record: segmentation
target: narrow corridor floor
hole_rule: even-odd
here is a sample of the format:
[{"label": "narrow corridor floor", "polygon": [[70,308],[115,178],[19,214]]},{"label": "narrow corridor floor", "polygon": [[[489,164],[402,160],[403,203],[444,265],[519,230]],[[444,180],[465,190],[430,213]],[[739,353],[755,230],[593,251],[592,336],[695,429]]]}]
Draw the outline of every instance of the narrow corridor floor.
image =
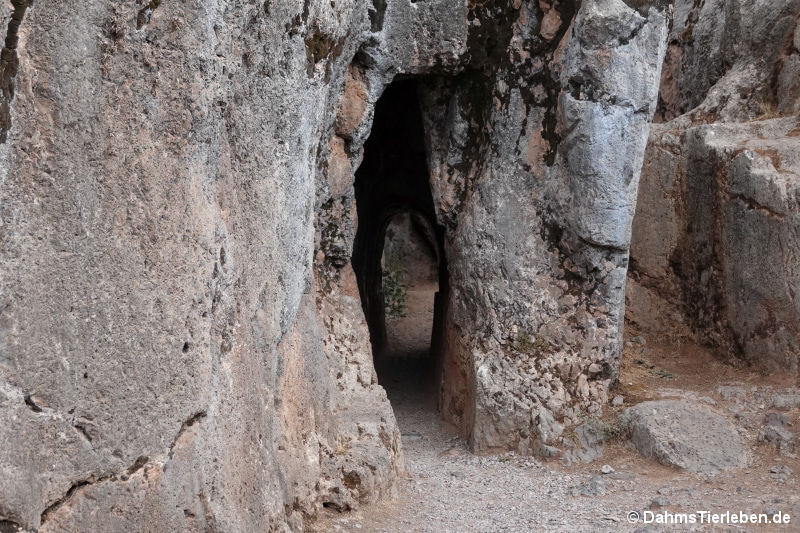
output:
[{"label": "narrow corridor floor", "polygon": [[[628,512],[693,512],[697,511],[767,513],[779,510],[792,516],[790,526],[726,526],[718,531],[800,531],[800,467],[797,459],[784,457],[755,442],[762,411],[750,392],[746,402],[753,404],[752,423],[740,422],[754,448],[754,461],[750,468],[721,474],[709,479],[661,465],[638,455],[628,442],[608,444],[595,462],[566,465],[559,459],[544,461],[515,455],[477,456],[469,453],[466,443],[444,426],[422,384],[402,374],[386,387],[401,430],[407,475],[400,483],[397,497],[344,514],[326,511],[311,528],[315,531],[421,532],[644,531],[710,531],[709,525],[684,526],[629,523]],[[649,397],[684,396],[688,398],[708,397],[734,420],[736,407],[719,394],[717,385],[698,381],[695,372],[682,389],[657,387],[661,384],[677,385],[680,380],[665,381],[650,374],[646,379],[625,371],[622,379],[641,380],[639,390],[649,386]],[[755,389],[753,378],[735,369],[715,369],[717,379],[731,379],[730,383],[746,383],[748,392]],[[690,374],[689,369],[670,366],[671,372]],[[607,463],[615,472],[602,475],[601,468]],[[771,386],[761,384],[759,390],[771,391]]]}]

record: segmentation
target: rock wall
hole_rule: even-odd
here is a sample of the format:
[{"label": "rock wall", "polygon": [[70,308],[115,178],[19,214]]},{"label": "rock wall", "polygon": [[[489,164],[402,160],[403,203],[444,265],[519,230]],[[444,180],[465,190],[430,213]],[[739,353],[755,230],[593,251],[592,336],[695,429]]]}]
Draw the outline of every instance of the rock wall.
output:
[{"label": "rock wall", "polygon": [[662,78],[659,112],[671,121],[652,127],[641,178],[638,212],[634,225],[628,298],[629,317],[650,332],[666,333],[673,321],[690,326],[699,339],[727,356],[741,357],[768,370],[797,375],[800,358],[800,300],[796,295],[800,285],[798,195],[800,147],[797,113],[800,102],[800,73],[794,65],[800,51],[800,1],[762,2],[741,0],[728,3],[678,1]]},{"label": "rock wall", "polygon": [[[513,448],[525,453],[554,454],[561,422],[578,421],[578,411],[599,412],[618,370],[627,251],[644,139],[655,100],[664,36],[664,16],[653,8],[646,17],[619,1],[583,3],[574,18],[567,4],[546,12],[522,7],[518,18],[507,23],[509,51],[496,59],[487,57],[483,73],[430,81],[423,92],[430,151],[430,166],[438,214],[446,230],[446,252],[451,286],[450,320],[441,403],[443,414],[463,429],[477,451]],[[486,93],[490,106],[476,106],[474,93]],[[503,19],[492,13],[497,25]]]},{"label": "rock wall", "polygon": [[402,281],[407,284],[426,283],[438,283],[439,252],[435,233],[425,218],[414,212],[406,212],[397,215],[391,219],[386,230],[385,241],[382,257],[382,261],[384,268],[389,270],[396,269],[400,271]]},{"label": "rock wall", "polygon": [[390,492],[402,464],[397,428],[384,391],[376,384],[356,287],[345,277],[321,297],[320,281],[312,276],[320,144],[332,128],[347,66],[370,22],[361,2],[307,3],[306,9],[289,2],[157,2],[144,7],[133,2],[96,2],[74,5],[56,1],[29,8],[20,29],[19,60],[8,140],[2,146],[2,230],[0,389],[0,518],[33,529],[103,531],[201,530],[250,531],[300,527],[304,517],[323,504],[345,508]]},{"label": "rock wall", "polygon": [[636,220],[631,251],[631,278],[628,289],[629,317],[651,332],[660,318],[666,328],[665,309],[680,321],[691,326],[701,341],[719,349],[725,355],[738,356],[775,372],[797,374],[800,357],[800,300],[795,295],[800,282],[799,252],[800,209],[800,166],[800,123],[796,116],[748,123],[697,125],[684,128],[674,123],[653,126],[643,171],[639,206],[643,215]]},{"label": "rock wall", "polygon": [[627,252],[636,187],[665,44],[665,15],[657,8],[614,0],[591,2],[494,2],[455,5],[449,1],[240,1],[36,3],[16,0],[2,58],[0,177],[0,523],[5,528],[102,531],[296,530],[323,505],[344,509],[390,494],[403,467],[398,430],[384,391],[377,383],[350,256],[357,223],[352,185],[377,99],[396,74],[419,76],[437,220],[445,229],[451,283],[442,405],[445,416],[459,423],[478,450],[506,448],[549,454],[560,423],[575,419],[578,406],[597,411],[618,368]]},{"label": "rock wall", "polygon": [[686,113],[699,122],[748,120],[759,117],[800,112],[800,37],[797,27],[800,4],[795,0],[676,0],[674,4],[674,17],[669,36],[669,45],[662,75],[657,120],[667,121]]}]

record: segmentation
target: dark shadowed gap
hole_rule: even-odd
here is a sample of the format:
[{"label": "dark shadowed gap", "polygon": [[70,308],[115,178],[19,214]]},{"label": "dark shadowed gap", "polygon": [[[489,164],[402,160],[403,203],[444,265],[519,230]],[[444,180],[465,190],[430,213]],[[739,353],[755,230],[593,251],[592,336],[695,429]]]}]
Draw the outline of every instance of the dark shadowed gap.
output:
[{"label": "dark shadowed gap", "polygon": [[363,308],[369,329],[378,380],[388,391],[393,402],[393,390],[402,389],[405,394],[413,390],[428,397],[434,405],[438,381],[440,374],[441,358],[438,352],[444,315],[442,305],[447,289],[447,272],[443,250],[444,231],[436,222],[427,161],[422,120],[416,80],[410,79],[390,83],[376,105],[372,131],[365,145],[363,161],[356,173],[355,188],[358,222],[352,260],[358,283]]}]

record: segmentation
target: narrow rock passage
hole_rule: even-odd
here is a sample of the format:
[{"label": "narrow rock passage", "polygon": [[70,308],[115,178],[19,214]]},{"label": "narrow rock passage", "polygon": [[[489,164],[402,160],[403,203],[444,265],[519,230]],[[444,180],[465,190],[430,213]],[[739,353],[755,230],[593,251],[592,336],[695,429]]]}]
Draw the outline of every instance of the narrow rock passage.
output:
[{"label": "narrow rock passage", "polygon": [[[509,454],[476,457],[467,444],[437,411],[434,359],[429,356],[435,292],[439,289],[433,275],[421,275],[426,269],[412,248],[396,253],[385,263],[401,267],[402,313],[386,313],[386,356],[376,363],[380,383],[386,390],[401,431],[407,473],[395,498],[343,514],[328,512],[311,528],[315,531],[422,532],[633,531],[675,531],[676,524],[643,523],[647,512],[653,522],[657,513],[733,512],[758,513],[789,512],[796,520],[787,531],[800,531],[800,490],[797,473],[800,467],[796,454],[784,457],[755,442],[762,420],[786,383],[757,377],[752,372],[719,363],[706,350],[696,345],[670,341],[648,343],[634,331],[629,332],[619,386],[615,390],[625,402],[611,407],[603,423],[612,425],[630,404],[662,398],[679,398],[691,405],[713,406],[748,443],[756,459],[750,466],[707,477],[672,468],[641,457],[627,439],[611,440],[591,454],[571,454],[545,461]],[[776,526],[757,527],[751,525],[728,527],[725,531],[776,530]],[[706,531],[709,524],[682,525],[681,531]],[[394,246],[407,246],[413,240],[394,234]],[[581,441],[576,435],[567,433],[564,445],[573,447]],[[751,383],[750,391],[742,386],[719,386],[723,383]],[[798,414],[796,409],[787,413],[789,426]],[[598,457],[590,463],[580,462],[577,457]],[[639,521],[629,521],[629,513],[638,513]],[[738,391],[734,402],[730,390]]]},{"label": "narrow rock passage", "polygon": [[[754,446],[755,459],[752,466],[708,478],[665,466],[639,456],[628,441],[609,443],[597,461],[568,465],[558,459],[544,461],[515,455],[477,456],[469,453],[467,443],[446,426],[436,411],[432,392],[421,378],[426,372],[425,359],[404,360],[393,358],[392,379],[385,385],[401,431],[407,474],[396,497],[347,513],[326,512],[312,527],[312,531],[427,532],[644,531],[709,531],[709,525],[680,526],[628,522],[628,512],[676,513],[697,511],[762,513],[789,512],[793,518],[790,526],[729,526],[723,531],[800,531],[800,461],[776,454],[762,446]],[[704,361],[717,380],[699,379],[695,368],[705,357],[696,346],[688,348],[696,357],[670,364],[666,358],[661,362],[680,378],[666,381],[651,374],[638,373],[636,364],[624,365],[622,379],[629,395],[631,388],[655,397],[712,398],[716,407],[726,413],[745,413],[752,426],[744,432],[752,443],[765,411],[763,397],[779,395],[776,384],[758,381],[748,372]],[[747,403],[729,401],[724,383],[751,382],[752,391],[740,386]],[[604,464],[612,467],[609,474],[600,473]],[[677,388],[656,387],[661,383],[681,386]],[[676,348],[664,347],[665,354]]]}]

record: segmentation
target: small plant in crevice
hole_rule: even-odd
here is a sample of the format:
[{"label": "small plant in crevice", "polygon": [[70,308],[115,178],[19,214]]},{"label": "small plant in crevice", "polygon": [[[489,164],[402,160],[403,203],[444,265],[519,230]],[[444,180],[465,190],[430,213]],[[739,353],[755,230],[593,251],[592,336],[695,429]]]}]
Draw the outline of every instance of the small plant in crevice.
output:
[{"label": "small plant in crevice", "polygon": [[403,270],[399,268],[386,267],[383,271],[382,280],[385,313],[388,318],[400,318],[406,316],[406,302],[407,290],[404,282],[405,274]]},{"label": "small plant in crevice", "polygon": [[526,331],[520,331],[513,340],[512,347],[519,352],[527,354],[538,355],[544,355],[550,353],[552,350],[551,344],[545,339],[538,335],[530,336]]},{"label": "small plant in crevice", "polygon": [[762,93],[756,100],[757,113],[754,120],[767,120],[779,117],[778,107],[775,96],[767,93]]},{"label": "small plant in crevice", "polygon": [[597,417],[592,417],[587,420],[587,424],[591,426],[595,433],[599,434],[607,441],[620,441],[625,439],[629,436],[630,430],[626,421],[620,418],[608,419],[604,419]]},{"label": "small plant in crevice", "polygon": [[570,426],[565,429],[561,436],[561,443],[570,443],[573,445],[579,445],[580,441],[575,430],[575,426]]}]

